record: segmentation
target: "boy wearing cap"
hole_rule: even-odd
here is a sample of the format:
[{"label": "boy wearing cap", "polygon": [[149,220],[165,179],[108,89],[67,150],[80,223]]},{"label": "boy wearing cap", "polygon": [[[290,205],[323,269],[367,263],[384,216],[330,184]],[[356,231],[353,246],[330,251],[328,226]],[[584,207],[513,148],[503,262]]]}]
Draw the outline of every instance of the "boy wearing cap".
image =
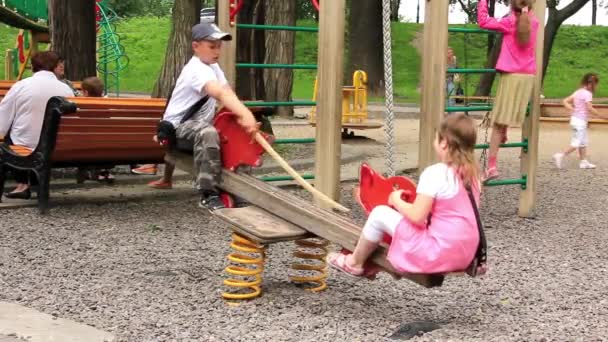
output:
[{"label": "boy wearing cap", "polygon": [[[194,163],[196,175],[196,187],[201,195],[199,206],[211,210],[219,209],[224,207],[216,187],[220,180],[221,174],[221,160],[219,136],[213,125],[216,109],[216,101],[220,103],[238,116],[238,123],[250,134],[255,134],[257,130],[256,120],[250,110],[243,105],[229,85],[223,72],[217,62],[219,58],[223,41],[229,41],[233,38],[227,33],[223,32],[214,24],[200,23],[192,27],[192,46],[194,55],[181,71],[162,120],[170,121],[176,129],[176,137],[192,143],[194,154]],[[204,102],[201,108],[186,121],[182,120],[190,108],[200,102]],[[206,101],[201,100],[208,96]]]}]

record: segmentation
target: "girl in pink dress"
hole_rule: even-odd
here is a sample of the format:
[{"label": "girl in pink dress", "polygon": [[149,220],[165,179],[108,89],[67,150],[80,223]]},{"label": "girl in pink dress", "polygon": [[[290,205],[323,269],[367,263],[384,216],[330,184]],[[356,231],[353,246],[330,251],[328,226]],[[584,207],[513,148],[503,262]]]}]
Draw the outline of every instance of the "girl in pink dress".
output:
[{"label": "girl in pink dress", "polygon": [[415,273],[430,274],[465,270],[473,260],[479,243],[479,235],[475,213],[468,196],[467,188],[471,190],[477,204],[479,203],[480,185],[478,171],[474,155],[474,146],[476,142],[476,130],[473,120],[467,116],[460,114],[447,117],[442,123],[434,143],[436,154],[440,162],[426,168],[420,176],[415,202],[410,204],[402,200],[403,190],[397,190],[391,193],[388,200],[389,206],[380,205],[372,209],[353,254],[329,253],[328,263],[334,268],[354,276],[366,276],[364,266],[367,259],[377,247],[384,234],[389,234],[392,238],[388,254],[388,260],[397,271],[404,273]]}]

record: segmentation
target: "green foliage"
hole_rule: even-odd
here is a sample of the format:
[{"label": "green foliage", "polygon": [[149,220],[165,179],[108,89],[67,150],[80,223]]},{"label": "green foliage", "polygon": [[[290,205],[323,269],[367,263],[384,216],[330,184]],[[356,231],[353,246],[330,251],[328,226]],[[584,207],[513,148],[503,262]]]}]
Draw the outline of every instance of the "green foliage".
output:
[{"label": "green foliage", "polygon": [[108,6],[116,12],[121,17],[150,16],[155,16],[160,17],[170,15],[174,0],[108,0]]}]

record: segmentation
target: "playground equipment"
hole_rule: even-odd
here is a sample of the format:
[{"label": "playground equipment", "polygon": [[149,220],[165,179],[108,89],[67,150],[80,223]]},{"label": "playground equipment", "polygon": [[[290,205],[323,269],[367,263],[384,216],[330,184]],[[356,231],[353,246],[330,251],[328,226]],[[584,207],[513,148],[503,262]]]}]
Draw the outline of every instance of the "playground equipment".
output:
[{"label": "playground equipment", "polygon": [[[422,76],[423,81],[420,125],[419,170],[433,163],[434,155],[432,144],[439,124],[443,117],[443,113],[483,111],[488,111],[492,110],[492,105],[456,106],[444,108],[446,102],[436,100],[445,98],[445,73],[476,73],[497,72],[493,69],[472,69],[466,68],[446,69],[448,31],[469,34],[496,34],[496,32],[474,28],[448,28],[448,0],[426,2],[425,16]],[[538,135],[540,108],[541,73],[539,71],[536,78],[530,109],[522,128],[522,142],[502,144],[501,147],[515,147],[521,149],[521,178],[497,180],[485,183],[486,186],[516,184],[521,185],[519,215],[523,217],[534,216],[534,212],[536,197],[536,177],[538,146]],[[534,12],[537,16],[541,25],[538,32],[536,51],[537,57],[537,69],[542,70],[542,60],[544,33],[543,27],[545,14],[546,0],[535,1]],[[480,144],[475,147],[484,150],[488,148],[488,144]]]},{"label": "playground equipment", "polygon": [[96,0],[96,16],[98,33],[97,36],[98,45],[97,50],[97,72],[102,76],[104,83],[104,93],[108,93],[112,89],[118,98],[120,95],[120,73],[128,66],[129,60],[124,48],[120,42],[120,37],[116,32],[115,22],[119,18],[114,11],[108,7],[107,0]]},{"label": "playground equipment", "polygon": [[[48,43],[47,39],[43,39],[44,41],[39,40],[40,35],[33,32],[21,29],[17,35],[15,48],[6,50],[5,61],[5,80],[15,79],[20,80],[22,77],[27,67],[27,64],[33,52],[38,50],[38,43]],[[44,38],[48,38],[48,35],[44,34]]]},{"label": "playground equipment", "polygon": [[[341,119],[343,131],[343,137],[348,136],[354,136],[354,132],[348,132],[349,129],[373,129],[382,127],[383,123],[376,121],[368,120],[367,99],[367,72],[360,70],[356,70],[353,74],[353,86],[344,86],[342,89],[342,112]],[[310,114],[310,124],[315,126],[317,113],[316,106],[312,106]],[[313,96],[313,101],[316,101],[317,93],[317,86],[318,82],[315,78]]]},{"label": "playground equipment", "polygon": [[[0,21],[21,29],[17,37],[17,43],[15,48],[6,52],[5,57],[5,80],[21,79],[26,69],[30,56],[37,51],[39,43],[50,43],[47,24],[48,18],[47,0],[30,0],[26,1],[4,0],[0,3]],[[120,38],[116,32],[115,22],[117,18],[116,14],[108,7],[107,0],[96,0],[96,17],[98,32],[98,49],[97,68],[99,76],[104,80],[105,92],[112,90],[118,95],[120,91],[120,72],[128,66],[128,58],[120,42]]]}]

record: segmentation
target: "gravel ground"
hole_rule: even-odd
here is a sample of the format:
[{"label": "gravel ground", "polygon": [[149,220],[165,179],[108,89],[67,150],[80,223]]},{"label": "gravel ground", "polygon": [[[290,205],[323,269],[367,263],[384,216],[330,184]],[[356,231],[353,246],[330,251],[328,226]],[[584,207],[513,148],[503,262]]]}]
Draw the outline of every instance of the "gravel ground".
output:
[{"label": "gravel ground", "polygon": [[[427,289],[405,280],[396,282],[385,275],[375,282],[363,281],[357,282],[338,274],[331,274],[328,291],[316,294],[304,291],[287,281],[293,243],[270,245],[263,284],[265,292],[262,297],[239,306],[227,306],[220,297],[229,244],[229,231],[224,224],[196,209],[194,196],[188,202],[160,201],[96,205],[86,204],[54,208],[50,215],[41,217],[34,208],[0,211],[0,301],[13,302],[114,333],[119,341],[384,341],[403,324],[416,321],[439,323],[440,329],[412,339],[418,341],[608,341],[608,255],[603,248],[608,245],[606,202],[608,180],[603,176],[608,164],[597,159],[599,170],[579,170],[572,167],[557,173],[547,161],[541,161],[538,180],[539,196],[536,219],[517,218],[518,187],[488,188],[483,197],[482,212],[489,244],[490,273],[483,278],[449,277],[441,288]],[[502,165],[511,165],[504,176],[517,176],[518,160],[514,155],[503,160]],[[356,207],[350,195],[353,184],[343,184],[343,203],[352,208]],[[365,220],[362,212],[356,208],[351,214],[359,223]]]}]

